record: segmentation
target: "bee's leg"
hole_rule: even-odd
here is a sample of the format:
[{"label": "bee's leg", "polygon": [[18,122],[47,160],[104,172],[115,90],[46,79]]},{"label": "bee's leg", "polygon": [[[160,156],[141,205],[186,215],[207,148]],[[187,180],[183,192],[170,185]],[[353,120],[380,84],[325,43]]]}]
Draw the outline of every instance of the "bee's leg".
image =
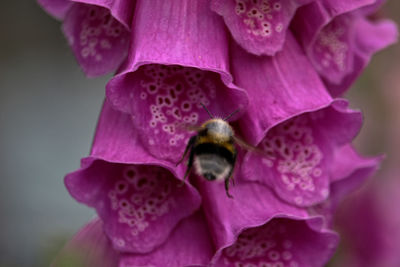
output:
[{"label": "bee's leg", "polygon": [[184,182],[187,178],[190,172],[193,165],[194,156],[194,152],[193,149],[190,153],[188,162],[187,169],[184,176],[183,180]]},{"label": "bee's leg", "polygon": [[230,171],[228,175],[229,179],[232,181],[232,185],[235,185],[235,181],[233,176],[234,168],[236,164],[235,164],[237,156],[237,155],[235,152],[233,159],[232,169]]},{"label": "bee's leg", "polygon": [[195,142],[196,138],[196,136],[192,136],[189,141],[181,158],[176,164],[177,167],[184,159],[187,153],[192,147]]},{"label": "bee's leg", "polygon": [[232,167],[225,179],[225,187],[226,193],[229,198],[233,198],[233,197],[229,192],[229,182],[232,181],[233,186],[235,183],[233,176],[233,173],[236,160],[237,156],[236,152],[233,157]]},{"label": "bee's leg", "polygon": [[194,152],[193,149],[190,153],[189,157],[188,164],[185,174],[180,185],[178,186],[183,186],[183,183],[184,185],[187,178],[188,177],[190,172],[193,165],[194,156]]},{"label": "bee's leg", "polygon": [[231,176],[230,181],[231,181],[233,186],[235,186],[235,180],[233,176]]},{"label": "bee's leg", "polygon": [[230,195],[229,190],[229,186],[230,178],[232,177],[228,176],[227,176],[224,181],[225,182],[225,186],[226,194],[229,198],[234,198],[232,197],[234,196]]}]

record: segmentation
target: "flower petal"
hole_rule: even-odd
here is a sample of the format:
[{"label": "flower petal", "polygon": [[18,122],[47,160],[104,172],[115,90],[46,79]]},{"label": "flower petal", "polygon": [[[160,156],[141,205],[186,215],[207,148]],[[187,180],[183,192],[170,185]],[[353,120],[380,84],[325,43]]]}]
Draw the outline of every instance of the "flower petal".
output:
[{"label": "flower petal", "polygon": [[227,197],[223,184],[218,182],[211,182],[199,177],[194,181],[203,197],[203,207],[213,239],[217,249],[228,246],[234,242],[240,232],[247,228],[259,226],[276,216],[283,215],[299,217],[307,217],[306,211],[283,202],[275,196],[273,192],[267,187],[257,183],[243,182],[238,172],[235,176],[235,185],[230,189],[233,199]]},{"label": "flower petal", "polygon": [[197,124],[209,118],[206,111],[202,108],[201,102],[214,114],[224,116],[238,108],[246,107],[248,99],[245,91],[233,85],[228,69],[227,38],[222,20],[210,10],[206,1],[185,1],[159,0],[154,2],[148,1],[138,1],[136,11],[130,55],[122,71],[107,84],[107,96],[115,108],[133,115],[133,122],[142,142],[149,152],[158,158],[170,160],[176,162],[182,154],[190,136],[183,124]]},{"label": "flower petal", "polygon": [[63,31],[69,42],[80,65],[87,76],[92,77],[102,75],[114,70],[120,65],[126,56],[129,43],[129,32],[123,25],[111,16],[110,11],[102,7],[83,4],[75,2],[69,10],[64,21],[63,27]]},{"label": "flower petal", "polygon": [[[273,218],[266,223],[260,226],[244,230],[232,245],[223,249],[220,258],[216,257],[215,266],[259,266],[263,267],[270,266],[300,266],[319,267],[324,265],[328,261],[335,251],[338,241],[338,237],[335,233],[321,229],[322,222],[322,218],[303,219],[280,216]],[[318,253],[314,253],[317,249]]]},{"label": "flower petal", "polygon": [[372,55],[379,50],[393,43],[397,38],[397,31],[395,25],[389,21],[383,21],[375,23],[368,21],[360,10],[352,10],[362,7],[368,8],[370,4],[376,1],[342,1],[346,4],[340,5],[327,1],[315,2],[299,10],[294,20],[293,28],[297,36],[315,68],[325,80],[329,90],[335,96],[340,95],[347,90],[368,63]]},{"label": "flower petal", "polygon": [[369,62],[373,54],[396,42],[398,37],[397,26],[391,21],[387,20],[383,20],[376,22],[371,22],[363,18],[358,18],[353,24],[355,37],[354,43],[356,44],[357,49],[354,50],[354,60],[352,70],[349,74],[344,77],[341,83],[337,84],[326,79],[325,78],[325,83],[330,92],[335,96],[343,94],[358,77]]},{"label": "flower petal", "polygon": [[323,7],[326,12],[324,13],[328,15],[332,18],[339,15],[352,11],[367,7],[370,5],[374,4],[377,0],[354,0],[350,1],[344,0],[319,0],[313,2]]},{"label": "flower petal", "polygon": [[154,159],[142,148],[133,131],[129,115],[123,114],[112,109],[106,101],[101,116],[92,150],[91,156],[82,160],[82,168],[75,172],[68,174],[64,180],[71,195],[78,201],[96,209],[100,217],[104,222],[105,231],[110,238],[115,248],[120,251],[145,253],[152,250],[163,243],[180,220],[188,216],[199,208],[201,200],[196,190],[188,184],[183,187],[171,164]]},{"label": "flower petal", "polygon": [[98,267],[117,267],[120,256],[118,252],[113,249],[111,243],[103,231],[103,222],[99,219],[94,219],[79,231],[66,245],[51,265],[52,267],[73,266]]},{"label": "flower petal", "polygon": [[59,19],[63,19],[68,11],[71,5],[72,5],[71,1],[67,0],[37,0],[38,2],[42,7],[44,9],[50,14],[56,18]]},{"label": "flower petal", "polygon": [[74,3],[79,3],[86,4],[94,6],[103,7],[109,10],[112,16],[122,24],[127,28],[125,29],[130,29],[132,19],[136,0],[37,0],[40,5],[49,13],[58,19],[64,19],[68,11]]},{"label": "flower petal", "polygon": [[336,214],[335,221],[335,225],[340,230],[346,253],[335,260],[335,266],[369,266],[373,267],[386,266],[397,266],[399,262],[400,234],[399,228],[400,222],[400,218],[399,213],[396,208],[400,200],[399,170],[396,163],[393,169],[376,177],[360,190],[346,199],[340,206]]},{"label": "flower petal", "polygon": [[351,193],[361,187],[362,183],[375,172],[379,166],[383,156],[365,158],[359,155],[351,145],[346,145],[336,149],[331,167],[331,175],[330,194],[328,199],[323,202],[309,208],[309,213],[313,215],[323,215],[326,220],[327,227],[333,228],[333,217],[340,202]]},{"label": "flower petal", "polygon": [[[305,210],[288,204],[279,200],[269,188],[258,183],[243,182],[239,173],[235,178],[235,185],[230,189],[234,199],[226,197],[223,185],[217,182],[210,182],[200,178],[194,181],[202,194],[203,198],[203,208],[217,251],[211,262],[211,266],[269,266],[268,263],[273,262],[277,265],[271,266],[292,266],[296,263],[300,266],[322,266],[332,255],[337,244],[337,237],[335,233],[321,229],[324,220],[320,217],[310,218]],[[318,249],[319,253],[314,253],[314,249]]]},{"label": "flower petal", "polygon": [[285,35],[291,20],[295,13],[298,7],[309,3],[313,0],[285,0],[287,1],[275,0],[271,1],[267,0],[255,0],[257,1],[243,0],[230,1],[222,0],[211,0],[211,9],[223,17],[226,24],[236,42],[242,46],[247,51],[256,55],[272,55],[281,50],[285,41]]},{"label": "flower petal", "polygon": [[[360,171],[370,173],[377,169],[383,159],[383,156],[371,157],[364,157],[359,154],[351,145],[346,145],[341,147],[337,148],[334,154],[334,159],[331,165],[331,181],[336,182],[347,179],[351,176],[356,172]],[[365,176],[364,180],[368,175]]]},{"label": "flower petal", "polygon": [[275,125],[301,113],[320,109],[329,105],[332,101],[322,82],[292,35],[288,34],[286,43],[282,51],[273,57],[258,57],[247,53],[238,46],[234,46],[232,50],[232,70],[235,79],[235,83],[246,89],[249,96],[250,102],[247,112],[240,121],[241,128],[252,130],[242,132],[251,144],[257,144],[264,138],[267,131]]},{"label": "flower petal", "polygon": [[136,0],[71,0],[71,1],[90,5],[103,7],[109,10],[112,16],[122,24],[124,25],[126,29],[130,29],[133,15],[135,8],[135,6]]},{"label": "flower petal", "polygon": [[331,180],[330,173],[335,150],[353,139],[361,127],[361,113],[349,110],[346,102],[338,100],[328,107],[317,111],[306,113],[290,119],[272,128],[258,146],[266,154],[254,153],[248,153],[245,158],[243,172],[246,179],[260,182],[269,186],[284,200],[292,204],[300,206],[310,206],[323,201],[329,194],[329,187]]},{"label": "flower petal", "polygon": [[203,266],[207,265],[214,253],[213,244],[204,219],[202,212],[197,212],[197,213],[181,221],[181,222],[171,234],[168,240],[163,245],[152,252],[147,254],[141,255],[128,254],[123,256],[122,257],[119,267],[150,266]]}]

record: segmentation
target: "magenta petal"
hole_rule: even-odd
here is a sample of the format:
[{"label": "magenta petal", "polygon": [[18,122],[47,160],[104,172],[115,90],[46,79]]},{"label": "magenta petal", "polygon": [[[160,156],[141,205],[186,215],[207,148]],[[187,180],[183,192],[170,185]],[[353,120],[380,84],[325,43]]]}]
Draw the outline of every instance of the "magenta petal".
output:
[{"label": "magenta petal", "polygon": [[350,0],[352,1],[344,0],[318,0],[313,2],[321,6],[324,10],[326,15],[332,18],[336,16],[338,16],[345,13],[367,7],[374,4],[378,0]]},{"label": "magenta petal", "polygon": [[133,115],[133,122],[143,144],[151,154],[159,158],[177,162],[185,147],[190,135],[183,125],[198,124],[209,118],[200,103],[204,104],[214,114],[218,116],[225,116],[236,109],[245,107],[248,101],[246,92],[232,84],[232,78],[227,70],[229,66],[227,44],[227,38],[222,20],[216,14],[209,10],[207,1],[178,1],[165,0],[161,1],[138,1],[135,14],[133,34],[129,57],[122,71],[107,84],[107,96],[115,108],[122,111]]},{"label": "magenta petal", "polygon": [[362,7],[370,8],[370,4],[376,1],[341,1],[342,5],[328,1],[315,2],[307,6],[300,9],[294,20],[293,29],[304,48],[315,68],[326,81],[329,89],[334,96],[342,94],[358,76],[362,70],[368,63],[373,53],[393,43],[397,37],[397,31],[395,25],[389,21],[384,21],[376,23],[371,22],[366,19],[361,11],[356,9]]},{"label": "magenta petal", "polygon": [[97,267],[117,267],[120,256],[118,252],[113,249],[111,243],[103,231],[103,222],[99,219],[94,219],[79,231],[66,245],[51,265],[53,267],[74,266]]},{"label": "magenta petal", "polygon": [[260,226],[247,229],[240,233],[235,243],[223,250],[220,257],[216,257],[214,266],[218,267],[229,266],[258,266],[262,267],[279,266],[285,266],[292,267],[296,266],[319,267],[327,263],[335,251],[338,241],[338,236],[333,232],[321,229],[322,225],[322,218],[301,219],[282,216],[278,216],[273,218],[266,223]]},{"label": "magenta petal", "polygon": [[213,245],[207,227],[203,214],[200,212],[197,213],[181,221],[181,222],[171,234],[167,241],[161,246],[152,252],[144,255],[133,254],[129,254],[122,256],[119,267],[142,266],[192,266],[207,265],[214,253]]},{"label": "magenta petal", "polygon": [[354,51],[354,62],[351,70],[343,79],[339,84],[337,84],[327,79],[325,80],[328,90],[335,96],[340,95],[346,91],[362,72],[369,62],[373,54],[396,42],[398,36],[397,27],[392,21],[384,20],[377,22],[372,22],[360,17],[353,22],[355,43],[356,48]]},{"label": "magenta petal", "polygon": [[58,19],[63,19],[68,11],[70,7],[72,4],[70,0],[37,0],[38,2],[42,7],[44,9],[50,14]]},{"label": "magenta petal", "polygon": [[[350,145],[345,145],[345,146],[337,148],[334,154],[334,159],[331,165],[331,181],[334,182],[345,180],[356,172],[361,171],[368,173],[370,173],[377,169],[379,165],[383,158],[382,156],[374,157],[364,157],[358,154],[358,152]],[[365,175],[364,180],[368,175]]]},{"label": "magenta petal", "polygon": [[355,11],[361,8],[370,7],[377,0],[361,0],[357,1],[339,0],[321,0],[313,2],[299,9],[294,19],[291,27],[299,38],[302,44],[306,47],[315,41],[316,37],[323,28],[326,25],[336,17],[348,13],[349,15],[351,11]]},{"label": "magenta petal", "polygon": [[223,183],[207,181],[201,178],[196,180],[199,190],[203,197],[203,207],[213,239],[217,249],[228,246],[233,243],[239,234],[245,229],[258,226],[263,224],[275,216],[284,215],[299,217],[307,217],[306,211],[283,202],[275,196],[275,194],[267,187],[257,183],[242,182],[238,173],[235,177],[236,184],[229,189],[234,199],[227,197]]},{"label": "magenta petal", "polygon": [[[322,266],[332,255],[337,244],[337,234],[321,229],[324,220],[320,218],[310,218],[305,210],[293,206],[280,201],[269,188],[257,183],[245,183],[240,179],[236,179],[236,183],[231,189],[232,199],[226,196],[223,184],[216,182],[209,182],[202,179],[196,181],[203,196],[203,207],[210,230],[217,248],[217,252],[211,262],[211,266],[269,266],[268,263],[272,262],[277,265],[272,266]],[[297,265],[288,265],[294,261]]]},{"label": "magenta petal", "polygon": [[[100,217],[104,222],[105,231],[110,238],[115,248],[121,251],[134,252],[147,252],[152,250],[163,243],[180,220],[190,215],[199,208],[201,200],[196,190],[188,184],[182,186],[171,164],[157,160],[148,155],[140,145],[133,131],[129,115],[124,114],[114,111],[106,101],[99,122],[91,156],[82,160],[82,168],[75,172],[68,174],[64,180],[71,195],[78,201],[96,209]],[[183,176],[180,171],[179,176]]]},{"label": "magenta petal", "polygon": [[124,25],[126,29],[130,29],[131,25],[132,18],[134,13],[136,0],[70,0],[79,3],[103,7],[109,10],[112,16],[122,24]]},{"label": "magenta petal", "polygon": [[331,177],[330,194],[328,199],[321,203],[309,208],[310,214],[316,214],[325,216],[327,226],[332,229],[333,223],[333,216],[340,202],[348,195],[359,188],[367,178],[371,176],[376,171],[380,164],[382,157],[374,157],[368,158],[360,156],[351,145],[345,145],[345,146],[337,148],[334,154],[334,158],[332,159],[331,170]]},{"label": "magenta petal", "polygon": [[104,227],[115,248],[122,251],[137,252],[148,252],[164,242],[168,237],[170,233],[180,220],[188,216],[200,206],[200,198],[196,192],[187,186],[179,186],[181,182],[171,173],[167,169],[157,166],[138,164],[120,164],[104,161],[91,157],[84,159],[86,167],[66,176],[65,183],[71,195],[78,201],[96,209],[97,213],[104,222]]},{"label": "magenta petal", "polygon": [[258,146],[266,154],[254,153],[248,153],[244,159],[243,170],[244,177],[248,180],[261,182],[269,186],[284,200],[292,204],[300,206],[310,206],[323,201],[328,197],[331,178],[331,170],[335,150],[353,139],[361,127],[361,114],[348,109],[345,101],[337,100],[329,107],[292,118],[272,128]]},{"label": "magenta petal", "polygon": [[336,225],[341,233],[346,251],[345,255],[341,255],[336,262],[336,266],[353,266],[357,267],[368,266],[374,267],[385,266],[391,267],[398,266],[400,261],[399,255],[400,241],[400,218],[397,206],[400,202],[400,198],[399,170],[397,166],[393,166],[390,172],[378,175],[366,186],[345,200],[340,206],[335,219]]},{"label": "magenta petal", "polygon": [[251,144],[258,144],[265,136],[267,130],[277,124],[301,113],[320,109],[329,105],[332,100],[316,72],[291,34],[288,34],[284,49],[274,57],[258,57],[247,53],[238,46],[234,46],[232,50],[232,70],[235,79],[235,83],[246,89],[249,96],[250,102],[247,112],[240,121],[240,126],[244,129],[252,129],[249,131],[242,131]]},{"label": "magenta petal", "polygon": [[387,0],[374,0],[372,4],[361,7],[359,11],[364,15],[367,16],[371,15],[372,16],[377,15],[375,14],[379,13],[379,10],[381,7],[386,1]]},{"label": "magenta petal", "polygon": [[254,1],[246,0],[229,1],[223,0],[211,0],[211,9],[223,17],[226,24],[236,42],[242,46],[248,52],[258,55],[272,55],[281,50],[285,41],[286,32],[291,20],[295,13],[298,7],[309,3],[313,0],[288,0],[284,1],[276,0],[271,1],[267,0]]},{"label": "magenta petal", "polygon": [[63,30],[74,53],[85,74],[90,77],[102,75],[114,70],[120,65],[126,56],[129,43],[129,33],[124,26],[110,15],[110,11],[102,7],[76,3],[69,9],[63,25]]}]

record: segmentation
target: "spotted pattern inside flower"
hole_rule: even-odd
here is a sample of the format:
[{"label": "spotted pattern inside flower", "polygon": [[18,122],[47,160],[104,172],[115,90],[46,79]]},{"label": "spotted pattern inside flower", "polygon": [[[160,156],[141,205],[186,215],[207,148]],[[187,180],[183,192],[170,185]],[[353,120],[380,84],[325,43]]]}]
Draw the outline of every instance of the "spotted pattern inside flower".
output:
[{"label": "spotted pattern inside flower", "polygon": [[[216,87],[222,84],[215,73],[208,72],[193,68],[184,67],[173,65],[169,66],[152,64],[144,66],[139,70],[141,79],[138,93],[141,102],[140,106],[147,108],[147,112],[143,110],[144,116],[141,117],[142,123],[139,127],[146,128],[148,132],[143,140],[152,153],[158,156],[176,160],[179,154],[175,152],[184,149],[189,139],[190,135],[188,127],[195,125],[199,125],[209,117],[201,104],[208,106],[214,101],[217,96]],[[134,123],[138,121],[134,119]],[[165,155],[161,155],[164,151]]]},{"label": "spotted pattern inside flower", "polygon": [[286,266],[291,267],[295,267],[300,266],[295,256],[294,243],[287,228],[290,226],[289,220],[279,219],[281,220],[274,220],[263,226],[246,230],[240,234],[238,238],[234,244],[223,251],[223,257],[222,261],[225,266],[246,267],[282,267]]},{"label": "spotted pattern inside flower", "polygon": [[320,73],[333,82],[337,81],[338,82],[347,72],[351,63],[349,40],[350,36],[349,23],[350,19],[344,15],[335,19],[322,29],[318,35],[314,45],[312,48],[314,60],[314,63],[322,73]]},{"label": "spotted pattern inside flower", "polygon": [[173,184],[170,179],[167,179],[168,174],[162,168],[156,167],[150,168],[132,165],[127,167],[123,172],[124,180],[117,180],[113,189],[109,191],[108,195],[112,209],[118,213],[118,222],[122,224],[127,224],[131,229],[130,233],[134,236],[143,231],[148,227],[150,222],[155,220],[169,211],[170,202],[173,201],[170,197],[172,189],[177,184]]},{"label": "spotted pattern inside flower", "polygon": [[286,39],[286,35],[289,26],[298,8],[311,2],[312,0],[231,0],[227,1],[223,0],[211,0],[211,9],[223,17],[226,24],[235,41],[248,52],[258,55],[266,55],[273,56],[282,49]]},{"label": "spotted pattern inside flower", "polygon": [[135,253],[146,253],[163,244],[178,223],[199,208],[201,200],[199,195],[190,185],[181,185],[181,181],[176,178],[173,173],[161,166],[144,164],[125,164],[113,163],[100,160],[95,160],[77,172],[67,175],[65,182],[69,191],[77,200],[95,208],[99,216],[104,223],[104,230],[114,247],[121,251]]},{"label": "spotted pattern inside flower", "polygon": [[264,38],[269,37],[275,32],[282,32],[284,26],[281,21],[280,14],[282,7],[282,5],[279,0],[236,0],[236,4],[235,9],[236,14],[242,18],[243,25],[247,28],[247,33],[251,34],[256,37],[260,38]]},{"label": "spotted pattern inside flower", "polygon": [[104,8],[95,6],[88,6],[81,11],[85,13],[85,18],[81,23],[81,27],[79,35],[80,54],[84,59],[91,58],[100,63],[104,60],[103,55],[105,51],[110,51],[115,48],[113,46],[115,42],[127,43],[126,38],[122,38],[126,31],[123,26],[123,25],[113,18],[108,10]]},{"label": "spotted pattern inside flower", "polygon": [[[292,191],[296,197],[293,200],[299,205],[303,203],[303,199],[302,194],[297,194],[293,191],[302,191],[312,193],[316,190],[315,181],[320,178],[323,173],[323,169],[321,165],[323,154],[319,147],[315,142],[314,138],[313,129],[311,125],[311,119],[309,115],[304,115],[292,119],[277,126],[272,129],[263,140],[260,145],[261,149],[266,152],[266,156],[262,159],[262,163],[269,168],[273,168],[278,174],[280,181],[285,187],[286,191]],[[320,193],[327,196],[327,190]],[[316,116],[317,112],[312,119]]]}]

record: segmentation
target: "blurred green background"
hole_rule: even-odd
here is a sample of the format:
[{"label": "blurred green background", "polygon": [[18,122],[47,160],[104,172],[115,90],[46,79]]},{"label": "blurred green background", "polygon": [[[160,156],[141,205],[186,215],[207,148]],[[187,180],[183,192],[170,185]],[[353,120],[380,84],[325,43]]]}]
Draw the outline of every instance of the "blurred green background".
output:
[{"label": "blurred green background", "polygon": [[[95,214],[92,210],[77,203],[69,196],[63,184],[63,175],[79,167],[79,159],[88,154],[97,119],[103,99],[105,84],[109,77],[94,79],[86,79],[79,68],[67,43],[60,30],[60,23],[49,16],[32,0],[8,1],[0,10],[0,175],[1,179],[0,194],[0,267],[48,266],[56,253],[70,236]],[[365,154],[374,155],[385,152],[389,155],[376,177],[380,177],[386,170],[399,162],[400,156],[400,104],[396,102],[400,99],[400,46],[394,46],[376,55],[361,78],[347,96],[351,99],[352,107],[361,109],[364,113],[365,121],[363,129],[355,142],[357,148]],[[385,16],[400,22],[400,1],[391,0],[380,13]]]}]

